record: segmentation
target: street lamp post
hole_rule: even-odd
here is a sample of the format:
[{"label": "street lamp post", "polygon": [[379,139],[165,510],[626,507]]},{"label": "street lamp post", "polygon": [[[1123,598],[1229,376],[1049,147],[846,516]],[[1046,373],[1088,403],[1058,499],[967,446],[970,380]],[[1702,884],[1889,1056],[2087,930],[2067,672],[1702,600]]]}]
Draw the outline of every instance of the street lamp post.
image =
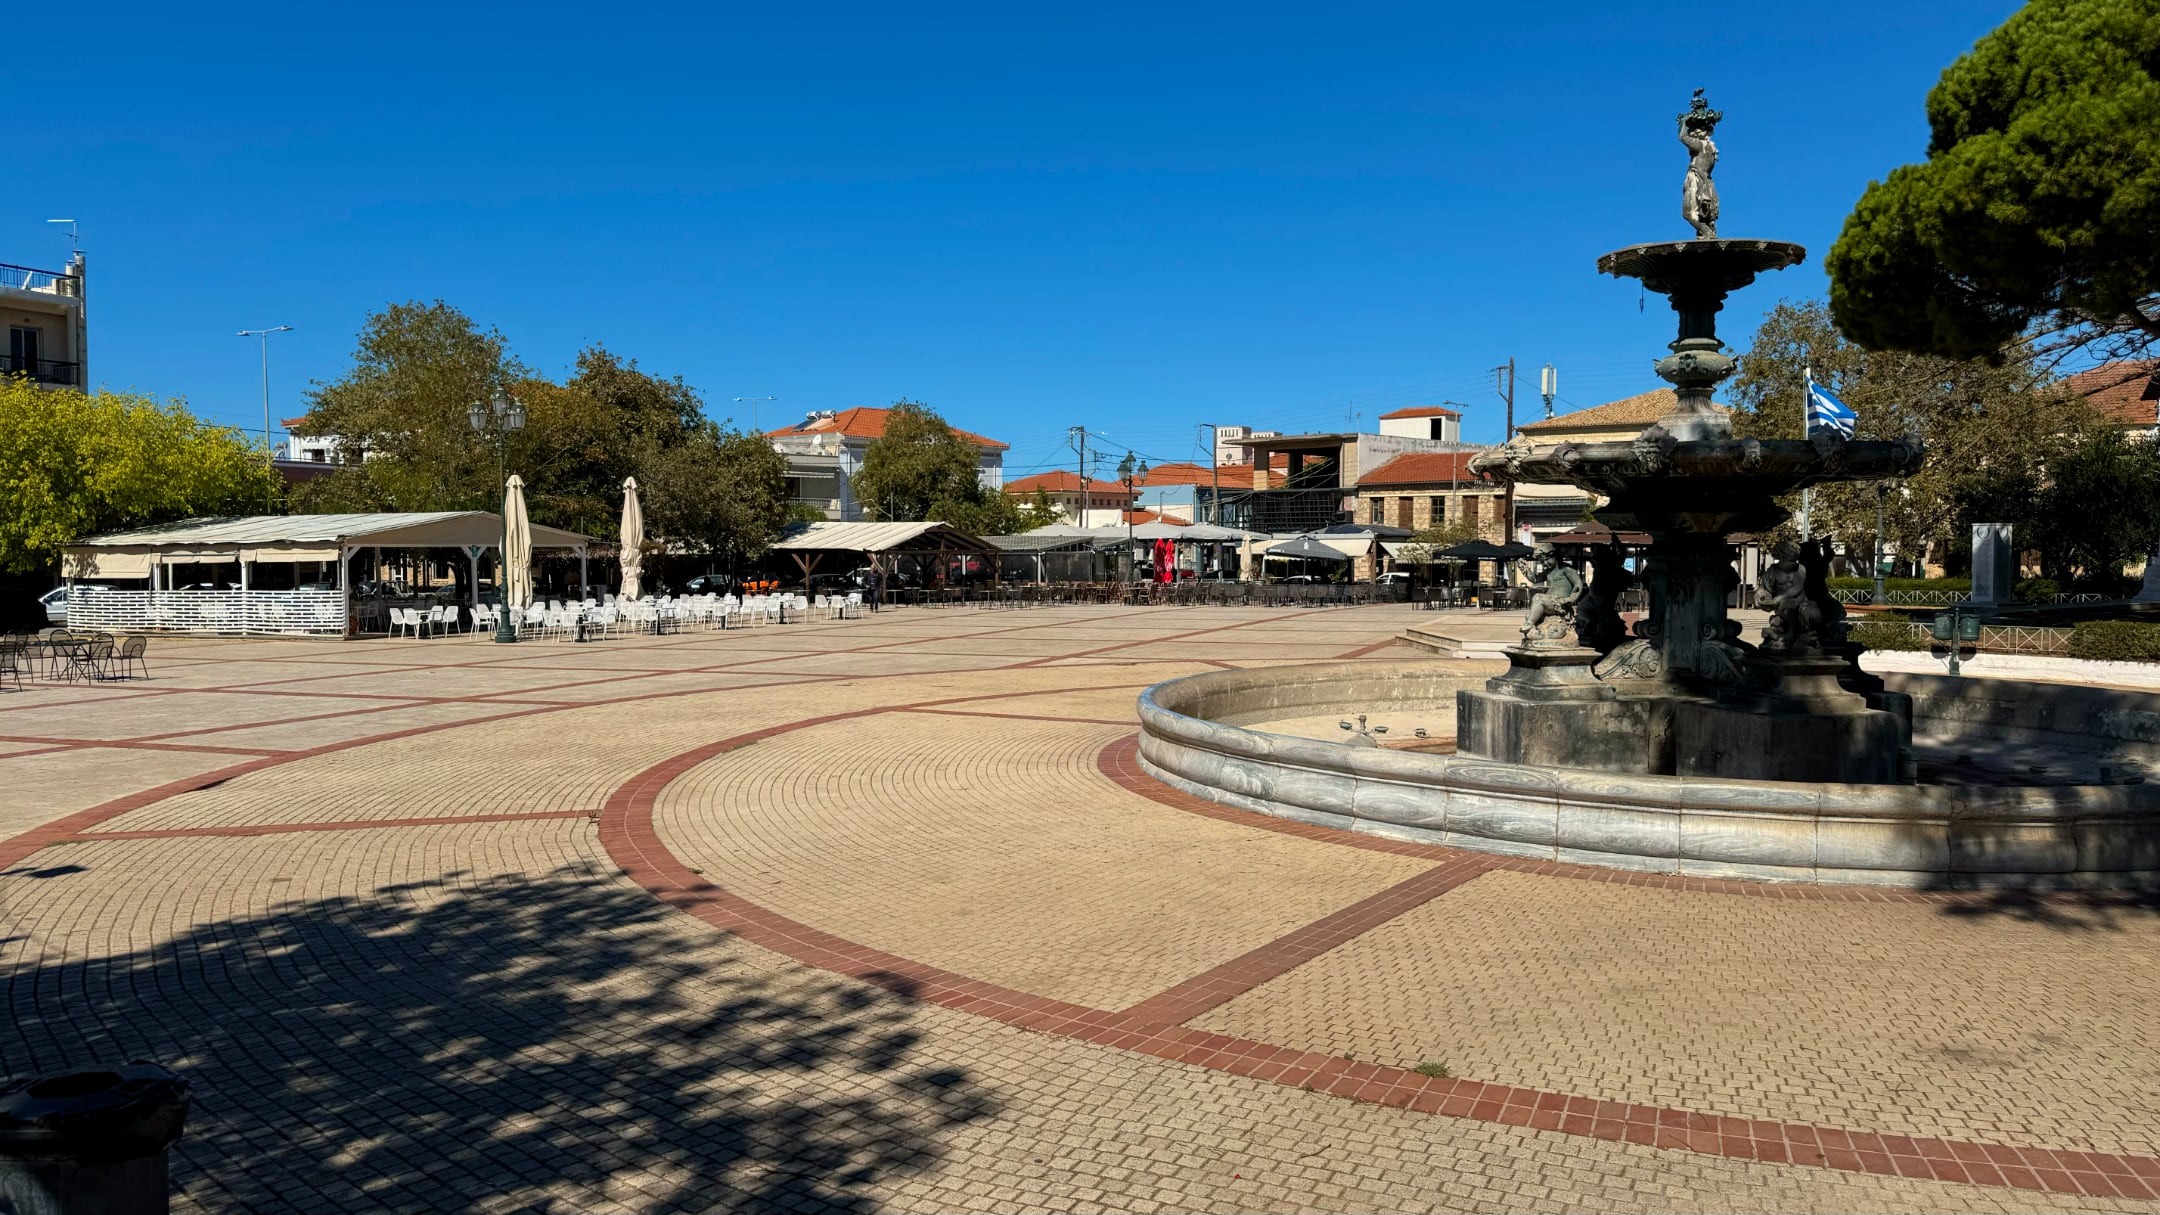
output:
[{"label": "street lamp post", "polygon": [[1125,514],[1128,532],[1128,541],[1125,553],[1126,572],[1125,580],[1129,586],[1135,580],[1133,545],[1135,483],[1147,474],[1145,462],[1137,459],[1133,452],[1128,451],[1118,466],[1119,475],[1126,488]]},{"label": "street lamp post", "polygon": [[[292,331],[293,326],[281,325],[275,327],[238,331],[238,336],[246,337],[253,336],[259,339],[261,347],[261,365],[263,420],[263,433],[265,448],[266,470],[272,474],[273,495],[275,482],[275,469],[270,440],[271,426],[268,363],[268,335]],[[274,512],[274,498],[269,505]]]},{"label": "street lamp post", "polygon": [[1873,586],[1871,602],[1880,608],[1885,602],[1884,511],[1884,504],[1887,485],[1879,482],[1876,487],[1877,507]]},{"label": "street lamp post", "polygon": [[498,608],[498,625],[495,637],[496,643],[515,643],[518,639],[515,625],[509,614],[507,575],[508,564],[507,537],[508,491],[505,462],[505,440],[507,432],[523,429],[526,409],[499,385],[486,402],[474,402],[468,409],[468,421],[476,433],[492,437],[498,462],[498,482],[501,487],[499,540],[497,570]]}]

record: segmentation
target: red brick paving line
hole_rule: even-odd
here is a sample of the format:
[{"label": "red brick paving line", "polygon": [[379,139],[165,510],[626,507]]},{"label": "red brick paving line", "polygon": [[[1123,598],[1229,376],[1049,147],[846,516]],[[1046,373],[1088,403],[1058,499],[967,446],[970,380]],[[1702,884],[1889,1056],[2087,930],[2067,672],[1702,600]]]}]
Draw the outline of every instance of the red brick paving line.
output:
[{"label": "red brick paving line", "polygon": [[[1356,607],[1332,607],[1315,609],[1290,609],[1286,615],[1265,617],[1233,624],[1213,627],[1159,637],[1120,643],[1068,654],[1031,659],[1006,665],[995,669],[1012,670],[1031,668],[1051,663],[1091,657],[1140,646],[1161,644],[1224,632],[1256,627],[1265,624],[1333,612],[1354,611]],[[1176,661],[1172,659],[1151,659],[1150,661]],[[1177,609],[1164,607],[1163,612]]]},{"label": "red brick paving line", "polygon": [[1122,1010],[1125,1017],[1135,1024],[1172,1026],[1184,1024],[1361,935],[1464,884],[1492,868],[1487,857],[1466,856],[1425,871]]},{"label": "red brick paving line", "polygon": [[0,742],[13,742],[53,744],[42,751],[0,755],[1,760],[24,754],[43,754],[51,751],[99,748],[109,748],[225,754],[252,756],[284,754],[286,750],[278,748],[213,746],[155,742],[146,739],[166,736],[148,736],[132,739],[110,740],[68,738],[52,736],[30,736],[0,735]]},{"label": "red brick paving line", "polygon": [[[574,709],[703,694],[710,689],[685,689],[620,697],[607,700],[521,708],[478,719],[427,724],[262,757],[131,793],[0,840],[0,869],[11,867],[43,847],[82,836],[98,823],[167,799],[213,786],[267,768],[363,746],[473,725]],[[800,721],[772,728],[773,734],[852,716],[986,700],[1039,696],[1040,691],[1022,691],[982,696],[952,698],[885,707]],[[834,675],[798,677],[768,685],[744,685],[738,690],[749,691],[761,686],[799,686],[805,683],[907,677],[927,672],[909,672],[890,675]],[[1069,691],[1097,691],[1138,686],[1129,682],[1073,687]],[[247,729],[284,722],[259,722],[225,727],[221,729]],[[320,716],[345,716],[382,710],[356,710]],[[318,720],[312,716],[294,721]],[[755,741],[757,736],[737,736]],[[415,820],[392,820],[405,824]]]},{"label": "red brick paving line", "polygon": [[1684,892],[1805,901],[1959,904],[1987,898],[1986,892],[1928,891],[1886,887],[1821,885],[1706,878],[1610,869],[1594,866],[1493,855],[1435,845],[1403,842],[1241,810],[1187,794],[1155,779],[1139,766],[1137,733],[1108,745],[1098,756],[1098,770],[1122,787],[1167,806],[1219,820],[1333,844],[1442,861],[1479,856],[1492,868],[1559,878]]},{"label": "red brick paving line", "polygon": [[368,829],[595,817],[596,812],[589,810],[560,810],[332,821],[252,824],[187,828],[110,831],[85,831],[53,842],[70,843],[202,837],[244,837],[307,832],[364,830]]},{"label": "red brick paving line", "polygon": [[1337,656],[1338,659],[1353,659],[1363,657],[1394,646],[1405,644],[1400,638],[1390,638],[1381,642],[1358,648]]},{"label": "red brick paving line", "polygon": [[1061,723],[1127,726],[1131,724],[1130,719],[1110,719],[1044,714],[1005,713],[986,711],[924,708],[900,710],[905,712],[930,715],[1017,720],[1029,720]]},{"label": "red brick paving line", "polygon": [[[626,875],[666,903],[715,927],[808,965],[879,985],[910,997],[1030,1029],[1359,1101],[1427,1113],[1751,1161],[2086,1196],[2160,1199],[2160,1158],[2062,1151],[1883,1134],[1670,1109],[1469,1080],[1424,1076],[1412,1071],[1159,1023],[1134,1013],[1091,1008],[994,985],[845,940],[772,912],[704,879],[674,856],[657,834],[652,817],[657,797],[671,782],[710,758],[803,725],[792,724],[718,741],[658,763],[616,789],[600,815],[599,840]],[[816,720],[829,721],[890,711],[874,709]]]}]

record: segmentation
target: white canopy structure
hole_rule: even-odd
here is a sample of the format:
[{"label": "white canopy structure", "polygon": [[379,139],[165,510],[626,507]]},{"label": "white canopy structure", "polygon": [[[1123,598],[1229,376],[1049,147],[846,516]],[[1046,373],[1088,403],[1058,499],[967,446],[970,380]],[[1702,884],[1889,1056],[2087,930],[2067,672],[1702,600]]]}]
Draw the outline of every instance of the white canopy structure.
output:
[{"label": "white canopy structure", "polygon": [[[63,574],[71,583],[70,625],[132,631],[347,633],[351,619],[349,563],[354,552],[366,548],[461,549],[473,568],[472,586],[477,590],[479,558],[502,543],[502,518],[493,512],[370,513],[201,518],[85,538],[63,549]],[[204,564],[239,566],[239,588],[232,590],[175,590],[183,567]],[[256,568],[264,564],[317,566],[312,583],[292,590],[261,590],[252,585]],[[532,549],[575,553],[583,566],[592,538],[562,529],[529,526]],[[143,581],[146,589],[76,585],[111,581]]]}]

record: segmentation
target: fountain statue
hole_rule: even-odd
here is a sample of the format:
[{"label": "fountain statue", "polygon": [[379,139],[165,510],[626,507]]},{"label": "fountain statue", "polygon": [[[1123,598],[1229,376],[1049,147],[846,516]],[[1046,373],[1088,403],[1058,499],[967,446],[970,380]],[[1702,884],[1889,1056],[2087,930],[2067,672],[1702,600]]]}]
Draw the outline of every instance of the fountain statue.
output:
[{"label": "fountain statue", "polygon": [[[1598,268],[1670,298],[1679,332],[1653,370],[1674,386],[1676,407],[1632,440],[1534,446],[1521,434],[1471,466],[1506,481],[1574,485],[1604,499],[1594,517],[1616,530],[1648,533],[1651,540],[1639,577],[1649,592],[1649,611],[1626,638],[1615,639],[1603,619],[1563,655],[1548,638],[1510,649],[1511,669],[1486,692],[1463,694],[1461,731],[1465,752],[1534,763],[1776,779],[1896,780],[1905,763],[1910,728],[1870,688],[1837,638],[1822,637],[1824,612],[1798,552],[1781,554],[1757,588],[1774,616],[1761,647],[1743,642],[1726,606],[1738,583],[1731,534],[1768,532],[1789,517],[1777,500],[1814,483],[1910,476],[1924,456],[1918,439],[1848,440],[1831,431],[1805,439],[1734,439],[1729,414],[1711,401],[1714,388],[1738,368],[1714,330],[1724,299],[1763,272],[1799,264],[1806,252],[1790,242],[1716,237],[1718,201],[1709,177],[1718,154],[1711,134],[1723,117],[1698,91],[1678,126],[1691,155],[1683,199],[1695,239],[1630,246],[1598,258]],[[1781,745],[1751,749],[1748,739],[1774,726]],[[1779,714],[1804,716],[1805,721],[1766,721]]]},{"label": "fountain statue", "polygon": [[1696,231],[1697,239],[1715,239],[1719,204],[1712,177],[1717,161],[1717,149],[1713,139],[1714,129],[1723,116],[1721,112],[1710,109],[1703,90],[1698,88],[1694,93],[1689,110],[1678,116],[1679,138],[1691,155],[1683,190],[1682,215]]},{"label": "fountain statue", "polygon": [[1577,604],[1584,594],[1585,584],[1577,571],[1559,561],[1552,545],[1540,543],[1533,551],[1533,593],[1520,631],[1525,644],[1536,646],[1564,645],[1566,637],[1577,629]]}]

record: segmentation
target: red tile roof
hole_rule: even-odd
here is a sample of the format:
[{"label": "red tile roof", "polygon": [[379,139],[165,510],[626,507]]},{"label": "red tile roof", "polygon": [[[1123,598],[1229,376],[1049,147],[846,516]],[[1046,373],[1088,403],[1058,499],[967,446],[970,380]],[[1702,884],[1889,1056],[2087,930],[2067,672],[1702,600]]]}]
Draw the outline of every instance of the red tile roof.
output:
[{"label": "red tile roof", "polygon": [[1426,406],[1403,408],[1379,415],[1380,420],[1441,416],[1459,419],[1462,415],[1458,411],[1440,406]]},{"label": "red tile roof", "polygon": [[1408,453],[1399,455],[1360,477],[1358,487],[1393,485],[1431,485],[1442,484],[1473,485],[1489,479],[1471,471],[1469,464],[1480,452],[1438,452],[1434,453]]},{"label": "red tile roof", "polygon": [[[1140,484],[1147,486],[1198,485],[1214,485],[1219,471],[1221,483],[1232,488],[1252,488],[1253,482],[1254,466],[1249,464],[1227,464],[1213,467],[1190,462],[1175,462],[1154,466]],[[1276,478],[1272,471],[1269,475],[1271,486]]]},{"label": "red tile roof", "polygon": [[[773,438],[800,435],[835,434],[851,437],[874,439],[883,436],[891,410],[885,408],[858,407],[836,412],[832,417],[813,416],[791,426],[765,432]],[[1008,450],[1008,444],[953,427],[955,434],[988,450]]]},{"label": "red tile roof", "polygon": [[[1672,388],[1660,388],[1618,400],[1520,426],[1518,431],[1535,436],[1542,433],[1580,429],[1616,429],[1622,427],[1646,427],[1677,408],[1677,394]],[[1714,406],[1722,412],[1726,407]]]},{"label": "red tile roof", "polygon": [[2066,389],[2087,399],[2106,417],[2123,425],[2152,426],[2160,423],[2160,359],[2113,362],[2067,377],[2062,383]]},{"label": "red tile roof", "polygon": [[[1078,493],[1079,476],[1071,470],[1054,470],[1007,481],[1003,488],[1009,494],[1032,494],[1039,488],[1051,493]],[[1125,496],[1127,491],[1121,482],[1092,480],[1087,483],[1090,495],[1110,495]]]}]

